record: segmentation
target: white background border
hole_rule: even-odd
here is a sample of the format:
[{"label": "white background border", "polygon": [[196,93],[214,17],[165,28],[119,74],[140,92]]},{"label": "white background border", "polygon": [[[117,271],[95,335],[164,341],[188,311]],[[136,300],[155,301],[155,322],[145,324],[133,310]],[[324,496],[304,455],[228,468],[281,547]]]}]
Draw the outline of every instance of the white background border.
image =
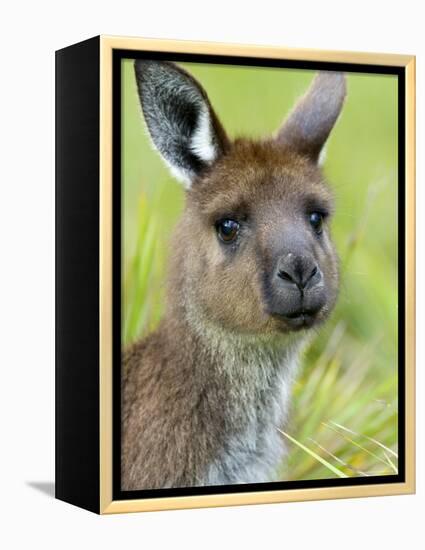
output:
[{"label": "white background border", "polygon": [[[424,318],[424,292],[420,283],[424,278],[423,250],[424,224],[420,214],[423,201],[425,64],[423,19],[420,2],[303,0],[299,2],[263,0],[251,4],[246,0],[175,0],[102,2],[76,0],[64,2],[18,2],[3,4],[0,24],[1,56],[0,113],[1,149],[0,180],[1,268],[0,272],[1,350],[0,416],[1,438],[1,514],[0,545],[4,548],[120,548],[132,546],[147,548],[261,548],[270,546],[326,549],[422,548],[425,541],[423,521],[425,505],[423,472],[424,456],[424,339],[421,335]],[[229,42],[309,48],[417,54],[417,148],[418,156],[417,187],[418,296],[417,417],[417,495],[168,512],[99,517],[48,497],[54,475],[54,50],[101,33],[105,34]]]}]

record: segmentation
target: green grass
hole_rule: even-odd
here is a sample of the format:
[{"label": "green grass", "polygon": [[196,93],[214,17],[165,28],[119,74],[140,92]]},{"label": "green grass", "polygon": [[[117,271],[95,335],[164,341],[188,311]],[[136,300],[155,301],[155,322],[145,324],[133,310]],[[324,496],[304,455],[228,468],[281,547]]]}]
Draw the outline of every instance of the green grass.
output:
[{"label": "green grass", "polygon": [[[288,444],[289,454],[281,469],[281,477],[287,479],[311,479],[392,474],[397,473],[397,216],[397,85],[394,76],[348,75],[348,98],[342,115],[329,141],[325,170],[336,196],[336,213],[332,229],[341,260],[341,289],[338,303],[330,320],[311,341],[303,356],[299,376],[294,387],[291,421],[281,434]],[[128,343],[154,329],[164,312],[164,284],[170,234],[183,208],[184,193],[149,144],[137,101],[131,61],[124,61],[123,86],[123,230],[123,344]],[[306,88],[312,76],[308,71],[194,65],[186,64],[187,68],[203,83],[213,104],[230,135],[262,136],[274,131],[295,100]]]}]

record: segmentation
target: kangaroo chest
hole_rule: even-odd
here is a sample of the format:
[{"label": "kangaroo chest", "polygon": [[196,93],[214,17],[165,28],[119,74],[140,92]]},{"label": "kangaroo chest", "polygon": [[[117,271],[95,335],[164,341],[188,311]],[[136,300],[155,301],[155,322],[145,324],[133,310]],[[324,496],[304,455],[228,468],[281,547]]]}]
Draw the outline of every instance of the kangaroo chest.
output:
[{"label": "kangaroo chest", "polygon": [[266,482],[273,479],[284,456],[285,448],[278,428],[282,428],[288,416],[289,402],[292,380],[295,369],[295,361],[292,359],[278,364],[274,361],[255,361],[245,364],[233,381],[233,385],[225,399],[221,414],[224,414],[223,425],[227,427],[220,436],[221,444],[206,470],[204,484],[225,484]]}]

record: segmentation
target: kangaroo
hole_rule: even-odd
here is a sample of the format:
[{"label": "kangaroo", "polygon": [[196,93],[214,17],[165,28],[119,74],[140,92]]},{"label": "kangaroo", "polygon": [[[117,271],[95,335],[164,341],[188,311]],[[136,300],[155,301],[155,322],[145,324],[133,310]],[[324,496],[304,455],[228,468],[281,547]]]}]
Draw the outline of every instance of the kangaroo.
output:
[{"label": "kangaroo", "polygon": [[287,421],[292,381],[296,375],[298,356],[306,336],[328,317],[337,299],[339,280],[337,255],[330,235],[329,222],[333,209],[333,197],[322,173],[319,156],[342,108],[347,91],[343,73],[320,72],[274,136],[261,140],[229,139],[202,87],[189,73],[171,62],[136,60],[134,67],[141,108],[154,147],[186,189],[185,206],[172,238],[168,277],[166,312],[156,331],[124,350],[122,361],[122,490],[132,490],[266,482],[275,479],[285,451],[279,428]]}]

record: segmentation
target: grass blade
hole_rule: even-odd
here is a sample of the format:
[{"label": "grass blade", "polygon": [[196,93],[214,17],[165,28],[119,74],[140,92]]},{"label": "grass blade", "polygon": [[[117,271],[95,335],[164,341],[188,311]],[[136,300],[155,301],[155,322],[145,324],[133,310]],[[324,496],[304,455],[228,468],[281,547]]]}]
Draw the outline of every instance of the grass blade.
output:
[{"label": "grass blade", "polygon": [[278,428],[278,431],[293,443],[299,447],[311,456],[336,475],[341,478],[345,478],[350,477],[344,473],[324,459],[319,455],[304,445],[282,430]]},{"label": "grass blade", "polygon": [[360,434],[341,425],[335,422],[331,421],[329,422],[342,430],[352,434],[353,435],[360,437],[362,437],[372,442],[383,449],[385,451],[392,455],[396,458],[398,458],[398,454],[394,451],[383,444],[377,440],[371,437],[361,434]]}]

